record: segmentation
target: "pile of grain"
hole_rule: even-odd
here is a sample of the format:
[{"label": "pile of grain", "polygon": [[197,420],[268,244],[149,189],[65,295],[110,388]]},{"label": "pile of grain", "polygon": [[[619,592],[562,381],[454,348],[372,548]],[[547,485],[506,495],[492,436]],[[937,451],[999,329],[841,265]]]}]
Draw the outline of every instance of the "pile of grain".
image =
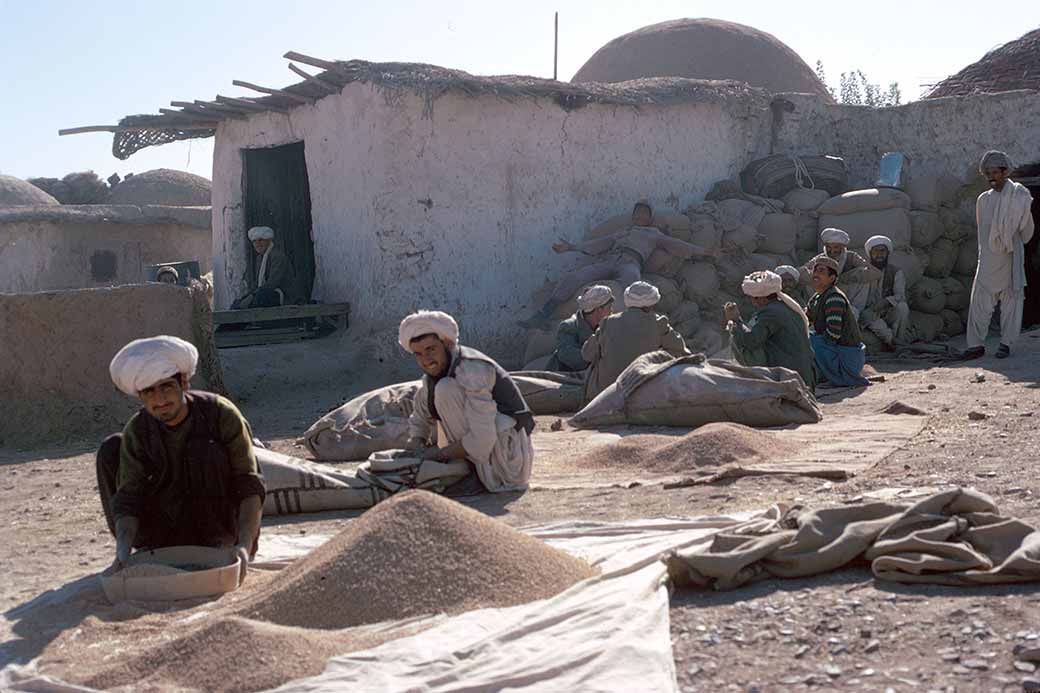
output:
[{"label": "pile of grain", "polygon": [[338,535],[281,574],[278,580],[256,594],[239,611],[244,616],[286,625],[333,629],[436,613],[454,614],[480,608],[513,606],[553,596],[595,572],[588,564],[455,502],[422,490],[401,494],[370,509]]},{"label": "pile of grain", "polygon": [[757,430],[741,424],[725,422],[707,424],[683,436],[666,440],[661,435],[629,436],[616,443],[595,448],[573,462],[575,466],[586,468],[625,466],[651,472],[666,473],[688,472],[702,466],[711,466],[735,463],[757,462],[765,460],[777,461],[796,453],[796,447],[768,432]]},{"label": "pile of grain", "polygon": [[157,688],[231,692],[268,690],[294,679],[316,675],[322,672],[329,658],[340,654],[375,647],[388,640],[403,635],[334,633],[281,626],[233,617],[225,617],[180,638],[167,642],[84,681],[84,685],[101,690],[130,685],[136,690]]}]

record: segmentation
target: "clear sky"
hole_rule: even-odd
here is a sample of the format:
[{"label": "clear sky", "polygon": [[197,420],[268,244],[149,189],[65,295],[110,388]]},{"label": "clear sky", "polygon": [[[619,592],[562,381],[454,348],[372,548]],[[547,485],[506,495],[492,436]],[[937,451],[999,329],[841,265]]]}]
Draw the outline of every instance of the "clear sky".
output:
[{"label": "clear sky", "polygon": [[898,80],[906,100],[919,97],[922,84],[936,82],[981,57],[985,52],[1040,26],[1040,2],[1005,5],[963,0],[877,0],[867,3],[816,0],[719,2],[602,0],[565,2],[558,0],[428,2],[405,0],[314,2],[195,0],[161,3],[153,0],[125,3],[42,0],[0,0],[0,47],[3,105],[0,111],[0,172],[18,176],[61,176],[71,171],[93,169],[103,177],[169,166],[211,177],[212,140],[194,140],[146,149],[121,162],[111,155],[111,135],[104,133],[57,137],[58,128],[116,123],[125,114],[156,113],[172,100],[210,99],[215,95],[256,95],[231,85],[233,78],[268,86],[282,86],[297,81],[281,56],[289,49],[328,59],[425,62],[482,74],[524,74],[552,77],[552,12],[560,11],[560,79],[568,80],[591,54],[610,39],[646,25],[683,17],[713,17],[747,24],[776,35],[812,66],[822,59],[833,87],[842,71],[860,69],[883,86]]}]

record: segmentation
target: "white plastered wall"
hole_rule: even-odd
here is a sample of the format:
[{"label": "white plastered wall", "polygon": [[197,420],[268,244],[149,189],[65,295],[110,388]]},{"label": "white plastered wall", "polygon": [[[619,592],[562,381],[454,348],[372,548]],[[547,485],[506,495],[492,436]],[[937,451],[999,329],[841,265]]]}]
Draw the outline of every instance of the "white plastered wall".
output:
[{"label": "white plastered wall", "polygon": [[424,100],[408,91],[388,98],[374,86],[353,84],[315,104],[223,124],[217,132],[213,176],[214,254],[224,255],[225,302],[244,290],[246,265],[241,149],[304,142],[310,184],[316,275],[313,297],[326,302],[351,301],[353,329],[386,333],[385,349],[394,350],[396,322],[416,308],[444,309],[460,320],[464,340],[515,366],[523,349],[517,311],[544,282],[558,278],[575,260],[553,254],[549,245],[560,236],[576,239],[591,226],[608,217],[629,210],[634,200],[647,196],[656,207],[678,210],[703,197],[714,181],[735,175],[748,160],[767,154],[770,116],[765,100],[633,107],[592,105],[568,112],[547,98],[507,102],[491,96],[470,97],[448,93],[434,102],[431,116],[424,117]]}]

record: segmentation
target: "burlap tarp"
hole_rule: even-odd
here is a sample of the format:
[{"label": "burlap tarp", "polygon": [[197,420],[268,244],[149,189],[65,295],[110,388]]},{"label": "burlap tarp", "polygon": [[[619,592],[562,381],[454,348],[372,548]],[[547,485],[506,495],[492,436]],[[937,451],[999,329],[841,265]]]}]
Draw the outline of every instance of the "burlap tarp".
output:
[{"label": "burlap tarp", "polygon": [[798,506],[777,505],[761,517],[716,535],[710,547],[673,551],[667,560],[670,575],[677,585],[733,589],[757,580],[773,577],[790,578],[815,575],[859,563],[868,563],[876,578],[892,582],[971,586],[1040,581],[1040,532],[1020,520],[1000,515],[993,499],[975,490],[957,488],[940,492],[909,505],[882,502],[814,510]]}]

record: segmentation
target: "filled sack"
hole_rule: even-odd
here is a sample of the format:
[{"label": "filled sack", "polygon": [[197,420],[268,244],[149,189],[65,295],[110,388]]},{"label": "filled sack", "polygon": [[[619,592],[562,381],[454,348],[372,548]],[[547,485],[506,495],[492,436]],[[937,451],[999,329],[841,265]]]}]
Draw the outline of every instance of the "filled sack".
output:
[{"label": "filled sack", "polygon": [[817,208],[817,212],[821,215],[846,215],[874,211],[880,211],[898,208],[909,211],[911,205],[909,196],[902,191],[894,188],[870,188],[847,192],[829,199]]},{"label": "filled sack", "polygon": [[821,208],[818,228],[820,232],[829,227],[838,228],[850,235],[850,248],[862,253],[865,242],[873,235],[885,235],[891,239],[895,249],[910,248],[912,236],[910,216],[907,209],[900,207],[878,210],[839,214],[824,213]]},{"label": "filled sack", "polygon": [[[743,190],[749,193],[770,198],[783,198],[787,193],[800,187],[798,165],[793,157],[783,154],[777,154],[753,161],[742,170],[740,179]],[[843,158],[829,156],[802,156],[797,158],[804,167],[801,185],[825,191],[830,195],[839,195],[848,189],[848,175]]]},{"label": "filled sack", "polygon": [[816,423],[822,419],[822,412],[798,373],[784,368],[744,367],[730,361],[707,359],[701,354],[678,358],[659,351],[638,357],[613,383],[570,419],[571,425],[582,428],[622,424],[695,427],[708,423],[726,421],[752,426],[775,426],[804,423]]},{"label": "filled sack", "polygon": [[303,434],[301,441],[315,458],[322,460],[355,461],[365,460],[374,452],[403,447],[408,439],[408,421],[413,409],[413,399],[420,386],[419,380],[387,386],[358,396],[320,418]]},{"label": "filled sack", "polygon": [[910,308],[914,311],[935,315],[939,313],[946,306],[946,294],[941,283],[936,279],[926,276],[921,278],[908,288],[908,300]]},{"label": "filled sack", "polygon": [[765,215],[758,228],[758,239],[757,250],[760,252],[778,254],[790,254],[795,248],[798,226],[798,217],[792,214],[780,214],[774,213]]}]

